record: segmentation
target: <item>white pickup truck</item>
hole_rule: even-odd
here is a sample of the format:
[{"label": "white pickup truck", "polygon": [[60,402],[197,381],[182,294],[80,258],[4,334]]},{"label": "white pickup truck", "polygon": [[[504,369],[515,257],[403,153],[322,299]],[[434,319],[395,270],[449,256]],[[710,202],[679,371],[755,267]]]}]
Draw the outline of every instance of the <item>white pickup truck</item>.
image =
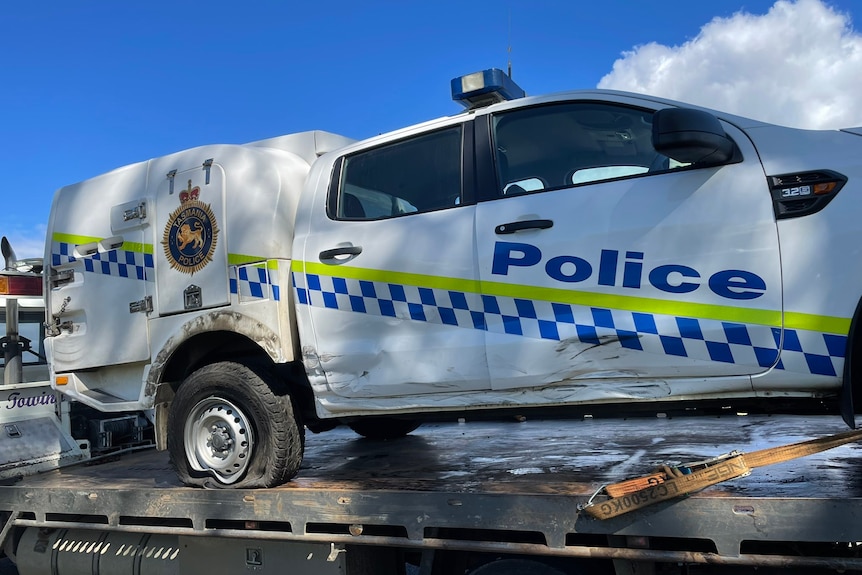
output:
[{"label": "white pickup truck", "polygon": [[859,231],[862,129],[805,132],[648,96],[596,90],[526,98],[503,72],[491,70],[452,80],[453,97],[468,106],[464,112],[358,142],[324,132],[307,132],[239,145],[207,145],[139,163],[58,190],[52,205],[45,253],[49,333],[45,343],[53,385],[78,401],[103,411],[155,410],[157,440],[186,484],[220,487],[259,487],[280,484],[298,473],[306,429],[319,432],[344,422],[368,437],[393,437],[411,432],[423,417],[470,410],[677,401],[842,397],[846,421],[853,424],[853,392],[862,379],[850,373],[861,340],[855,335],[862,292]]}]

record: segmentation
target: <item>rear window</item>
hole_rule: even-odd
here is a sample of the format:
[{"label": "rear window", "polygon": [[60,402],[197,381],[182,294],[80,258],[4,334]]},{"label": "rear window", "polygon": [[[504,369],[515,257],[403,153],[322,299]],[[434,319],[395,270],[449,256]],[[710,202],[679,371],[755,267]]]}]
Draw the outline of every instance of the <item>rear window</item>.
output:
[{"label": "rear window", "polygon": [[330,201],[330,215],[341,220],[375,220],[437,210],[461,204],[461,187],[462,129],[461,125],[367,150],[343,158],[334,203]]}]

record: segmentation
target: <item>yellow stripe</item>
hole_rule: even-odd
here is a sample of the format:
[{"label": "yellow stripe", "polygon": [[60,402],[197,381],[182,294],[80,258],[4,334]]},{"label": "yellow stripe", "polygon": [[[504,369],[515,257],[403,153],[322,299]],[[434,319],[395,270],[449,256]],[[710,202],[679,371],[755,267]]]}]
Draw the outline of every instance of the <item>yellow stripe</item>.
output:
[{"label": "yellow stripe", "polygon": [[312,262],[301,262],[294,260],[291,265],[292,271],[321,275],[341,277],[348,279],[382,282],[448,290],[480,293],[480,281],[470,280],[401,272],[350,267],[340,267]]},{"label": "yellow stripe", "polygon": [[[266,261],[266,264],[269,269],[278,269],[278,262],[275,260],[267,260],[264,257],[241,254],[228,254],[228,265],[241,265]],[[77,246],[84,244],[101,242],[104,238],[60,233],[52,233],[52,241],[62,243],[66,243]],[[122,246],[123,250],[147,254],[153,254],[153,244],[149,244],[125,241]]]},{"label": "yellow stripe", "polygon": [[552,288],[517,285],[494,282],[482,282],[483,292],[490,295],[564,303],[588,307],[596,307],[665,315],[691,317],[763,325],[774,327],[781,327],[781,311],[746,308],[689,302],[671,301],[659,299]]},{"label": "yellow stripe", "polygon": [[[75,246],[90,243],[98,243],[105,238],[59,233],[52,233],[52,241],[71,244]],[[228,254],[228,261],[229,265],[240,265],[266,261],[265,257],[240,254]],[[125,241],[122,248],[129,251],[147,254],[153,254],[153,245],[135,242],[131,242]],[[271,269],[278,269],[278,263],[271,260],[267,265]]]},{"label": "yellow stripe", "polygon": [[256,256],[241,254],[232,254],[228,253],[228,265],[242,265],[260,262],[264,262],[265,258],[260,256]]},{"label": "yellow stripe", "polygon": [[279,260],[275,259],[269,259],[259,256],[254,256],[239,254],[228,254],[228,265],[238,265],[261,264],[256,267],[262,267],[265,263],[266,269],[279,270]]},{"label": "yellow stripe", "polygon": [[[487,281],[483,282],[454,278],[343,266],[338,266],[294,260],[291,264],[291,271],[358,280],[408,285],[506,297],[563,303],[588,307],[595,307],[665,315],[717,320],[777,327],[782,327],[782,311],[676,301],[554,288],[538,287]],[[790,328],[846,335],[849,331],[851,319],[794,312],[788,312],[784,314],[785,327]]]},{"label": "yellow stripe", "polygon": [[[61,243],[65,243],[77,246],[82,244],[97,243],[101,242],[105,238],[58,233],[52,233],[52,241]],[[131,242],[125,241],[122,245],[122,249],[133,252],[148,254],[153,254],[153,245],[136,242]]]},{"label": "yellow stripe", "polygon": [[786,312],[784,316],[786,328],[800,329],[819,332],[845,335],[849,333],[851,321],[851,318],[845,318],[826,316],[821,316],[797,312]]},{"label": "yellow stripe", "polygon": [[77,245],[92,243],[100,242],[103,238],[98,237],[82,236],[60,233],[52,233],[52,241]]},{"label": "yellow stripe", "polygon": [[134,242],[124,242],[122,248],[129,251],[147,254],[153,254],[153,245]]}]

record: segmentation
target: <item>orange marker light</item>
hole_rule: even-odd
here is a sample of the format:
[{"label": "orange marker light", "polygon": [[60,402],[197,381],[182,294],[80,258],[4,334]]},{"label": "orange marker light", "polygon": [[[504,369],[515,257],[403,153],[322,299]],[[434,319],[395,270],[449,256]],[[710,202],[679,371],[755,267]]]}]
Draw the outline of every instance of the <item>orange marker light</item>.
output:
[{"label": "orange marker light", "polygon": [[55,380],[55,384],[59,386],[62,385],[67,385],[68,383],[68,376],[56,376]]},{"label": "orange marker light", "polygon": [[813,189],[813,193],[816,195],[823,195],[831,193],[837,186],[837,182],[828,182],[822,183],[814,184]]}]

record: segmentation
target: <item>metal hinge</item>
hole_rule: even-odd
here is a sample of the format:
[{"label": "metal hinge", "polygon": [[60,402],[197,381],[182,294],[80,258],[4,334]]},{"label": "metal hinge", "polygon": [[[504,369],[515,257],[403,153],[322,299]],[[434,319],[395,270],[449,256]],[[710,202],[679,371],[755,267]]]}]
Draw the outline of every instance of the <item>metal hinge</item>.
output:
[{"label": "metal hinge", "polygon": [[147,296],[143,299],[135,302],[130,302],[129,307],[129,313],[136,313],[140,312],[149,313],[153,311],[152,296]]},{"label": "metal hinge", "polygon": [[50,278],[49,276],[49,281],[52,288],[56,288],[73,281],[74,277],[74,270],[69,269],[58,271],[52,268]]},{"label": "metal hinge", "polygon": [[205,185],[210,185],[210,171],[214,161],[212,158],[203,161],[202,168],[205,172]]},{"label": "metal hinge", "polygon": [[132,209],[126,210],[123,213],[123,221],[129,221],[135,219],[142,219],[146,218],[147,213],[146,206],[146,202],[141,202],[138,206]]},{"label": "metal hinge", "polygon": [[174,185],[175,177],[177,173],[176,169],[169,171],[166,175],[167,179],[169,179],[169,193],[171,196],[174,192]]}]

